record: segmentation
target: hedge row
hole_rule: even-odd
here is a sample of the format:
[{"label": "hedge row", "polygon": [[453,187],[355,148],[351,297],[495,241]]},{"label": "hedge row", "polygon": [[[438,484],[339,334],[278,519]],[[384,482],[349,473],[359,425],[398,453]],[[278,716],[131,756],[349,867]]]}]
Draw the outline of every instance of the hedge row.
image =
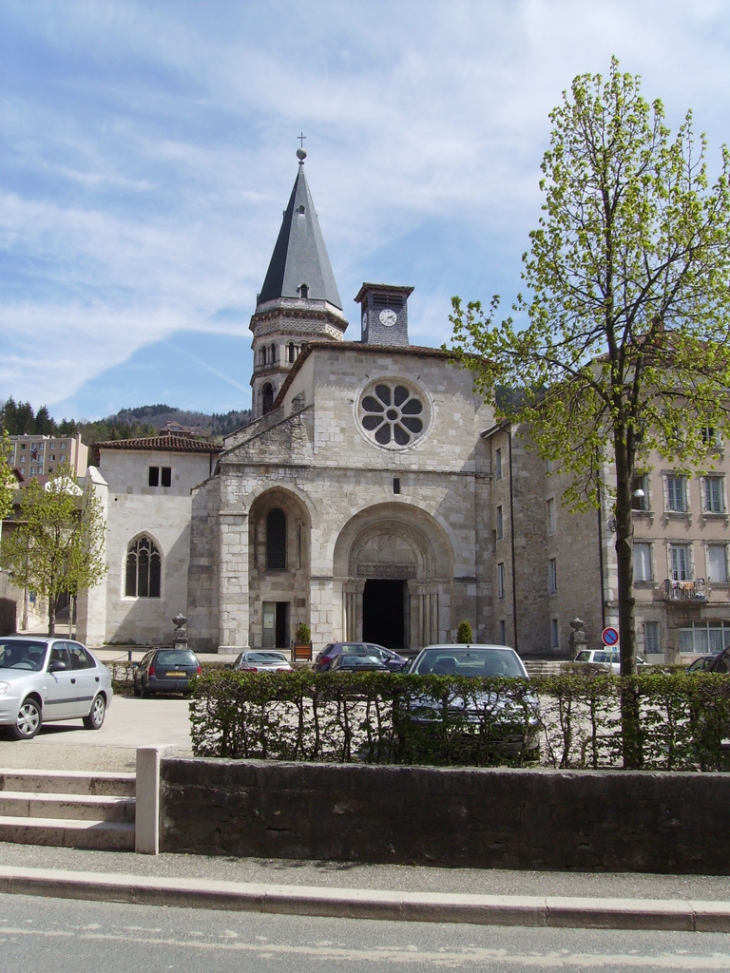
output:
[{"label": "hedge row", "polygon": [[715,674],[657,673],[628,678],[571,674],[525,680],[403,675],[384,673],[246,673],[220,670],[205,672],[193,682],[191,709],[193,752],[199,756],[314,761],[487,766],[516,765],[539,761],[545,765],[564,768],[621,767],[626,745],[630,746],[632,766],[665,770],[730,770],[730,750],[723,744],[730,735],[730,678]]}]

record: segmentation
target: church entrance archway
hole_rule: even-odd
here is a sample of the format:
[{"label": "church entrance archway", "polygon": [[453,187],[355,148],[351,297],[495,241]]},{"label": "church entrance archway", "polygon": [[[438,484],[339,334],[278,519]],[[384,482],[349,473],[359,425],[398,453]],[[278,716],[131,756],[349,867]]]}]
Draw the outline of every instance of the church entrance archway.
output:
[{"label": "church entrance archway", "polygon": [[363,641],[375,643],[396,650],[407,648],[407,581],[401,580],[367,579],[364,584],[363,593]]},{"label": "church entrance archway", "polygon": [[453,552],[445,532],[434,518],[419,508],[401,503],[375,505],[356,514],[342,530],[335,545],[334,580],[341,597],[343,639],[377,642],[391,648],[414,652],[424,645],[439,641],[441,630],[450,628],[450,604],[453,579]]}]

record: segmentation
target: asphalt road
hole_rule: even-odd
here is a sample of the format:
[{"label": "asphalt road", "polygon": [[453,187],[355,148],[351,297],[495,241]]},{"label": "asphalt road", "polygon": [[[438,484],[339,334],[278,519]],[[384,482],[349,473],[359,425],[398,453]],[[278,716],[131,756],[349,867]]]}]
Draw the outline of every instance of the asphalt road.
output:
[{"label": "asphalt road", "polygon": [[300,973],[311,970],[320,973],[445,970],[506,971],[543,969],[612,970],[730,970],[730,943],[726,935],[545,929],[364,921],[163,908],[0,895],[0,947],[3,968],[18,973],[155,973],[166,970],[212,973]]}]

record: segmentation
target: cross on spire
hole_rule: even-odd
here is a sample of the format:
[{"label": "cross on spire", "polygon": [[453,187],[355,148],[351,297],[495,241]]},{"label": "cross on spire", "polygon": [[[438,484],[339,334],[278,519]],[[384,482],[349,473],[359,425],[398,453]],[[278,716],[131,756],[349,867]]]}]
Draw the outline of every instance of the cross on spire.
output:
[{"label": "cross on spire", "polygon": [[300,140],[300,148],[304,149],[303,148],[303,142],[306,138],[302,132],[297,138]]}]

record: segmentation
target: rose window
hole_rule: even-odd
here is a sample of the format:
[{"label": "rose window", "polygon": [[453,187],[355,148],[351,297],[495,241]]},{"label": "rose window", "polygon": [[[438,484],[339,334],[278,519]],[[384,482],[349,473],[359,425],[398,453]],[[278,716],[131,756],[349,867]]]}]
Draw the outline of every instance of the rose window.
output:
[{"label": "rose window", "polygon": [[362,398],[360,405],[360,419],[362,426],[379,445],[404,447],[416,440],[424,432],[424,403],[405,385],[395,383],[391,385],[381,381]]}]

